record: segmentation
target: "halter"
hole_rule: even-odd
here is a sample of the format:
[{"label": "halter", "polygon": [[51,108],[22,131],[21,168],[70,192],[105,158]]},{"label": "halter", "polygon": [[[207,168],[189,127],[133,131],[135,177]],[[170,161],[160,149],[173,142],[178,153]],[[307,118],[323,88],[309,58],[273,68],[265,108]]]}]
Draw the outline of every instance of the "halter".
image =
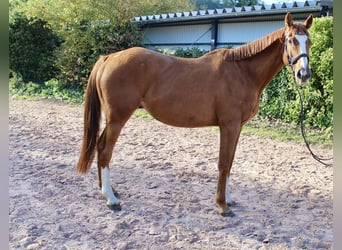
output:
[{"label": "halter", "polygon": [[284,46],[288,62],[288,64],[290,67],[294,76],[295,76],[294,66],[293,68],[293,66],[297,63],[300,58],[305,57],[308,59],[308,63],[309,61],[309,57],[306,53],[302,53],[298,55],[292,59],[291,58],[289,54],[287,46],[288,41],[287,37],[284,44]]},{"label": "halter", "polygon": [[[330,161],[334,158],[322,158],[313,152],[310,146],[305,132],[304,122],[305,114],[304,116],[303,100],[299,89],[297,88],[298,93],[300,98],[300,113],[299,117],[301,128],[301,133],[307,148],[314,159],[322,164],[326,166],[331,166],[334,164],[330,163],[327,163],[327,161]],[[286,37],[285,41],[284,46],[288,62],[288,64],[292,70],[293,76],[295,79],[295,74],[293,66],[297,63],[300,58],[305,57],[307,58],[309,63],[309,57],[306,53],[302,53],[298,55],[292,59],[291,58],[288,52],[287,45],[288,40]]]}]

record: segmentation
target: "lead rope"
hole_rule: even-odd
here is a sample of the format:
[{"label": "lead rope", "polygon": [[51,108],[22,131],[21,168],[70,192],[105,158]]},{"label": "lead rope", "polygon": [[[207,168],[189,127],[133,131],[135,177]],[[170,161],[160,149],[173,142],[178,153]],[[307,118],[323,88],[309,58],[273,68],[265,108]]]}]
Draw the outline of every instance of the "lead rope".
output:
[{"label": "lead rope", "polygon": [[[331,163],[327,163],[327,161],[330,161],[334,159],[332,158],[324,158],[320,157],[316,154],[313,152],[307,139],[307,136],[305,130],[304,121],[305,117],[303,105],[303,101],[301,93],[299,89],[299,87],[296,88],[300,98],[300,113],[299,117],[301,128],[301,133],[304,140],[305,144],[311,155],[315,160],[322,164],[326,166],[330,166],[334,165]],[[289,67],[291,68],[294,79],[295,77],[295,72],[293,66],[299,59],[301,57],[307,57],[309,61],[309,58],[307,54],[303,53],[299,55],[293,59],[290,58],[287,47],[287,39],[285,39],[284,46],[288,62]]]},{"label": "lead rope", "polygon": [[305,117],[303,105],[303,101],[301,93],[299,89],[299,87],[297,87],[297,91],[299,95],[300,99],[300,113],[299,117],[301,128],[301,133],[307,148],[314,159],[320,163],[326,166],[330,166],[334,165],[331,163],[327,163],[327,161],[330,161],[334,159],[332,158],[322,158],[313,152],[307,139],[307,136],[305,130],[304,121]]}]

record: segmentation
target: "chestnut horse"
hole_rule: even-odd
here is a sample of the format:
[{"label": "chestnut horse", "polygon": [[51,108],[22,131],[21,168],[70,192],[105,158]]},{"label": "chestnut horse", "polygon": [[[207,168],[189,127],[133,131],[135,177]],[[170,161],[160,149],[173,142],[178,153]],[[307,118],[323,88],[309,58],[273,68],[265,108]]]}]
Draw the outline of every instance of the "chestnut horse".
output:
[{"label": "chestnut horse", "polygon": [[[220,130],[220,145],[218,167],[218,180],[216,194],[216,202],[222,215],[233,215],[231,208],[233,201],[228,190],[228,181],[237,144],[242,126],[256,114],[258,110],[260,96],[263,90],[284,65],[288,65],[292,70],[298,84],[305,84],[310,77],[309,60],[310,41],[308,31],[314,18],[310,14],[303,23],[293,21],[291,14],[286,13],[284,27],[258,40],[234,49],[217,49],[197,59],[187,59],[168,56],[142,48],[132,48],[108,55],[100,57],[94,66],[89,77],[85,96],[84,129],[83,143],[77,169],[81,173],[85,173],[89,170],[97,147],[99,184],[103,195],[107,200],[107,205],[112,209],[121,209],[119,201],[115,195],[110,183],[109,165],[114,147],[121,130],[134,111],[142,105],[153,117],[162,122],[173,126],[188,127],[219,126]],[[101,110],[105,116],[106,124],[102,134],[98,136],[100,128]]]}]

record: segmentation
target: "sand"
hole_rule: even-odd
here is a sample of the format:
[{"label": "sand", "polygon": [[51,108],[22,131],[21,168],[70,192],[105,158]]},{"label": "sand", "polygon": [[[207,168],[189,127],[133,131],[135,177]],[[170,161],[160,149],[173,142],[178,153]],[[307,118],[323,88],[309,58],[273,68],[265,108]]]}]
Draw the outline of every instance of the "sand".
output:
[{"label": "sand", "polygon": [[[242,249],[332,249],[333,237],[333,168],[321,165],[311,157],[303,143],[283,142],[244,135],[240,137],[232,170],[230,183],[232,195],[237,203],[233,208],[236,217],[221,217],[214,201],[216,187],[219,138],[218,132],[211,128],[188,129],[171,127],[154,120],[133,116],[125,126],[116,146],[111,164],[111,177],[113,186],[120,195],[122,211],[112,211],[108,209],[98,187],[96,161],[88,175],[80,175],[75,171],[81,144],[83,122],[83,106],[53,101],[28,101],[11,99],[9,105],[9,199],[9,249]],[[332,149],[315,146],[314,150],[320,154],[328,157],[332,155]]]}]

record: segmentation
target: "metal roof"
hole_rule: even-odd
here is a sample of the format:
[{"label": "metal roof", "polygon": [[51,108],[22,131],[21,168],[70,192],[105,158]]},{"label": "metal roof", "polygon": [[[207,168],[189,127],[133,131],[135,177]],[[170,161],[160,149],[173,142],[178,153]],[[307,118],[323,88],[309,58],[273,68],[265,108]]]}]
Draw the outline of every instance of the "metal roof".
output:
[{"label": "metal roof", "polygon": [[268,16],[283,14],[287,12],[296,13],[321,13],[322,7],[319,1],[296,1],[292,3],[279,3],[267,4],[248,6],[228,8],[214,9],[200,10],[171,13],[158,14],[142,16],[138,16],[133,18],[133,22],[137,22],[143,25],[154,24],[163,24],[170,23],[187,22],[212,19],[226,19],[246,17],[265,16],[270,15]]}]

